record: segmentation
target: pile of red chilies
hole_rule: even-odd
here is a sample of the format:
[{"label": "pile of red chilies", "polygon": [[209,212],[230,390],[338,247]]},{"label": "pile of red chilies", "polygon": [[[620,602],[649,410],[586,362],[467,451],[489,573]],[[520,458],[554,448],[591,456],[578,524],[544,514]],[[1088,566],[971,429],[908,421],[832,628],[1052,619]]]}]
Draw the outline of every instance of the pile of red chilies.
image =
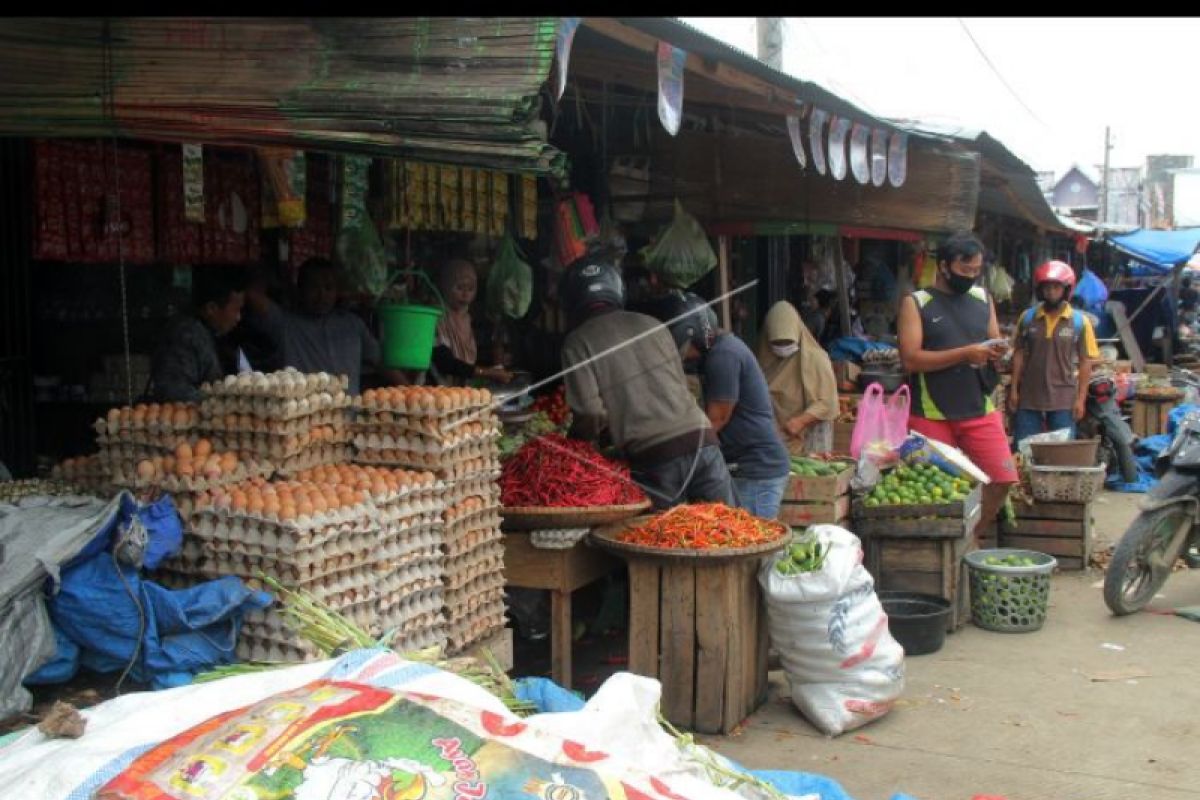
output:
[{"label": "pile of red chilies", "polygon": [[508,507],[589,507],[634,504],[644,501],[646,496],[633,481],[628,467],[604,458],[588,443],[570,439],[558,434],[549,434],[528,442],[504,463],[500,480],[502,504]]}]

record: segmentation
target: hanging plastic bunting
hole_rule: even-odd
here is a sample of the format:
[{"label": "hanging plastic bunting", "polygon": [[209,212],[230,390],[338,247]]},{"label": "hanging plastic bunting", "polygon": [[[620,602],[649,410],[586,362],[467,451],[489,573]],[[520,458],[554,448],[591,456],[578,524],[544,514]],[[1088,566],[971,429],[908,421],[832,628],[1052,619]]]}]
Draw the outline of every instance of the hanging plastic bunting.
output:
[{"label": "hanging plastic bunting", "polygon": [[887,157],[888,135],[884,129],[872,129],[871,136],[870,169],[871,183],[878,188],[883,185],[887,177]]},{"label": "hanging plastic bunting", "polygon": [[555,53],[557,68],[557,81],[556,100],[560,99],[564,93],[568,71],[568,67],[573,38],[581,22],[581,17],[564,17],[561,21],[556,40]]},{"label": "hanging plastic bunting", "polygon": [[806,157],[802,142],[800,115],[788,115],[786,119],[788,132],[794,154],[799,164],[802,169],[806,167]]},{"label": "hanging plastic bunting", "polygon": [[851,124],[850,120],[835,115],[830,119],[828,138],[828,158],[830,173],[836,180],[842,180],[846,175],[846,138]]},{"label": "hanging plastic bunting", "polygon": [[822,109],[814,107],[809,118],[809,144],[814,166],[821,175],[826,174],[826,164],[824,152],[824,130],[825,124],[829,117],[828,113]]},{"label": "hanging plastic bunting", "polygon": [[868,147],[870,136],[870,128],[855,121],[851,128],[849,139],[850,143],[850,162],[851,172],[857,182],[864,185],[870,183],[870,161],[868,151]]},{"label": "hanging plastic bunting", "polygon": [[658,92],[658,115],[663,126],[671,136],[676,136],[680,127],[682,112],[683,80],[683,72],[687,54],[683,49],[675,47],[666,42],[659,41],[657,52]]},{"label": "hanging plastic bunting", "polygon": [[198,144],[183,143],[182,149],[183,186],[184,192],[184,219],[189,222],[196,222],[203,223],[205,219],[205,212],[203,170],[203,152],[202,145]]},{"label": "hanging plastic bunting", "polygon": [[892,186],[899,187],[903,185],[906,179],[907,163],[907,134],[897,131],[891,134],[888,150],[888,179]]}]

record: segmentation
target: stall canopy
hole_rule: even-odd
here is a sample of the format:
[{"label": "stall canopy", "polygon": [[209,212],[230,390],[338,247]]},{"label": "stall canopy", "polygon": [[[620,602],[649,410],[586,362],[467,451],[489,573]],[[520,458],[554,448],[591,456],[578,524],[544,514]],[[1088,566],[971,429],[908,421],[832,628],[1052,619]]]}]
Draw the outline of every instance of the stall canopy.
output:
[{"label": "stall canopy", "polygon": [[1188,261],[1200,246],[1200,228],[1167,231],[1159,230],[1138,230],[1125,235],[1111,237],[1108,241],[1118,250],[1135,259],[1150,265],[1160,267],[1165,271],[1180,262]]},{"label": "stall canopy", "polygon": [[0,28],[0,135],[86,137],[116,134],[122,137],[235,145],[281,144],[305,148],[370,153],[541,174],[561,172],[565,159],[546,143],[544,125],[538,118],[538,95],[552,68],[559,18],[386,18],[230,19],[201,18],[13,19]]}]

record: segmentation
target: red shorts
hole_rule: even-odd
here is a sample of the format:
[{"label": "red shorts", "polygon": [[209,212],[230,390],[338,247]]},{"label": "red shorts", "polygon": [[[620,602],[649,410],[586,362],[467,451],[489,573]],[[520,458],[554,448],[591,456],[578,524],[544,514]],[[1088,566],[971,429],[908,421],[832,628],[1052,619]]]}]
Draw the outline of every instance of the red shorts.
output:
[{"label": "red shorts", "polygon": [[1016,483],[1018,478],[1004,427],[1002,413],[998,410],[981,417],[958,420],[931,420],[911,414],[908,422],[910,429],[927,437],[958,448],[996,484]]}]

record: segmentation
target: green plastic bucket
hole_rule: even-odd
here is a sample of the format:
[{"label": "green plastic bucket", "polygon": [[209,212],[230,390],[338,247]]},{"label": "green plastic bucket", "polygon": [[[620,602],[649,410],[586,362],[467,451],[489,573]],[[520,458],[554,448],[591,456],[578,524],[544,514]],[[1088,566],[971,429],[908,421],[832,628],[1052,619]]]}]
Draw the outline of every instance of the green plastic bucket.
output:
[{"label": "green plastic bucket", "polygon": [[[430,366],[435,340],[436,325],[444,312],[443,308],[418,304],[400,303],[381,304],[377,310],[382,331],[381,342],[382,359],[385,367],[393,369],[426,370]],[[410,274],[418,275],[432,288],[439,301],[443,302],[440,294],[424,273],[416,270],[404,270],[392,278]]]}]

